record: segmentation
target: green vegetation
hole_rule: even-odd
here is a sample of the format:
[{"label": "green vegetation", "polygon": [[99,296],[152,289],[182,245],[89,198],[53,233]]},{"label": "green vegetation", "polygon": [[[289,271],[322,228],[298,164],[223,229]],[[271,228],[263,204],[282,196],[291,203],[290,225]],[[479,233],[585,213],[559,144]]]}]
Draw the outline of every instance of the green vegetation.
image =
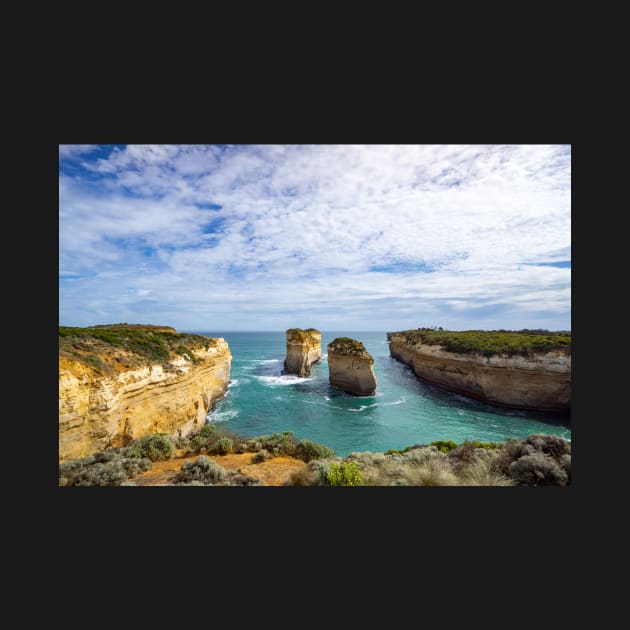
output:
[{"label": "green vegetation", "polygon": [[115,359],[126,366],[133,366],[149,360],[168,365],[171,358],[178,354],[187,358],[197,364],[193,349],[202,347],[207,349],[214,343],[212,339],[201,335],[182,333],[178,333],[173,329],[158,326],[118,324],[114,325],[101,325],[84,328],[59,326],[59,355],[81,360],[100,372],[108,373],[112,369],[101,360],[102,356],[116,350],[125,350],[124,355]]},{"label": "green vegetation", "polygon": [[[334,450],[320,444],[306,440],[297,440],[293,432],[288,431],[250,438],[245,438],[223,428],[218,430],[214,424],[206,424],[196,433],[187,438],[181,438],[177,440],[177,446],[184,449],[187,454],[199,453],[211,455],[221,455],[232,451],[237,453],[250,452],[258,453],[257,458],[277,456],[283,456],[294,457],[306,462],[316,459],[322,459],[334,457]],[[261,450],[266,452],[265,456],[260,455]]]},{"label": "green vegetation", "polygon": [[402,335],[409,344],[423,343],[429,345],[440,345],[444,350],[455,353],[466,354],[478,353],[484,356],[490,356],[504,354],[510,356],[516,355],[527,356],[538,353],[557,351],[567,354],[571,354],[571,332],[564,331],[554,332],[543,330],[530,330],[526,329],[519,331],[495,330],[490,331],[478,330],[456,331],[439,330],[427,328],[419,328],[414,330],[401,331],[389,335]]},{"label": "green vegetation", "polygon": [[330,466],[327,473],[327,481],[330,486],[358,486],[362,481],[362,474],[357,462],[342,462],[338,464],[333,463]]},{"label": "green vegetation", "polygon": [[307,463],[313,460],[326,459],[334,456],[334,450],[324,445],[307,440],[300,440],[297,444],[295,450],[295,457]]},{"label": "green vegetation", "polygon": [[224,436],[217,441],[217,450],[220,455],[224,455],[231,452],[233,447],[233,440]]},{"label": "green vegetation", "polygon": [[226,470],[205,456],[201,455],[194,461],[188,461],[183,464],[180,471],[175,480],[176,483],[189,483],[193,481],[197,481],[206,484],[215,484],[216,482],[223,481],[227,478],[227,474]]},{"label": "green vegetation", "polygon": [[504,443],[493,443],[467,440],[453,449],[453,441],[436,441],[431,446],[415,445],[401,450],[393,449],[385,453],[351,453],[348,457],[322,461],[314,460],[310,461],[307,468],[294,473],[287,485],[319,486],[340,483],[350,479],[355,480],[344,465],[350,465],[361,474],[360,485],[375,486],[527,486],[550,485],[562,486],[570,484],[571,470],[571,443],[557,436],[540,434],[534,434],[523,440],[508,440]]},{"label": "green vegetation", "polygon": [[125,451],[128,457],[141,458],[149,458],[152,462],[160,460],[166,460],[171,458],[174,452],[174,445],[172,440],[167,434],[161,433],[155,433],[142,436],[132,441],[125,447]]},{"label": "green vegetation", "polygon": [[[272,456],[289,455],[300,459],[308,465],[294,473],[286,485],[319,486],[393,485],[414,486],[564,486],[571,484],[571,443],[556,435],[534,434],[523,440],[508,439],[503,443],[466,440],[458,446],[452,441],[440,440],[428,445],[415,445],[400,449],[391,449],[385,453],[352,453],[345,458],[335,457],[332,448],[306,440],[297,441],[291,431],[253,438],[246,438],[224,431],[217,431],[215,425],[206,425],[192,438],[179,438],[174,441],[189,454],[203,452],[198,458],[184,464],[175,481],[175,485],[262,485],[259,479],[234,471],[226,471],[204,454],[230,452],[230,447],[239,452],[254,452],[252,463],[261,463]],[[174,439],[164,434],[152,434],[138,438],[125,447],[105,450],[80,459],[69,460],[59,465],[59,486],[104,486],[135,485],[130,479],[150,469],[153,461],[172,457]]]},{"label": "green vegetation", "polygon": [[327,350],[330,352],[336,352],[342,354],[350,354],[368,359],[373,360],[371,356],[367,351],[362,342],[348,337],[337,337],[327,345]]},{"label": "green vegetation", "polygon": [[130,478],[150,469],[152,464],[150,458],[140,458],[129,456],[125,449],[112,449],[82,458],[69,460],[59,465],[59,486],[118,486]]},{"label": "green vegetation", "polygon": [[[314,328],[303,329],[297,328],[291,328],[286,330],[286,338],[287,340],[295,343],[300,342],[308,342],[315,345],[319,340],[319,335],[321,335],[320,331]],[[318,337],[314,337],[312,333],[316,333]]]},{"label": "green vegetation", "polygon": [[436,446],[441,453],[446,453],[453,449],[457,448],[457,444],[451,440],[446,441],[444,440],[440,440],[431,442],[430,446]]}]

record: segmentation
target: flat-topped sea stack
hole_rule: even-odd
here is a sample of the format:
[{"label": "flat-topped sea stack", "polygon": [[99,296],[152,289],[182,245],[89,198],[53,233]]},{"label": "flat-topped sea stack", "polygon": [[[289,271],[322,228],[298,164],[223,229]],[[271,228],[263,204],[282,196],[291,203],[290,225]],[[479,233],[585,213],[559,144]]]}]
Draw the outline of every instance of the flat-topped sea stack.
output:
[{"label": "flat-topped sea stack", "polygon": [[420,379],[490,404],[521,409],[568,412],[571,406],[571,333],[536,330],[510,331],[449,331],[421,328],[388,334],[391,356],[409,366]]},{"label": "flat-topped sea stack", "polygon": [[59,327],[59,461],[70,458],[78,458],[109,447],[119,447],[142,435],[159,432],[185,436],[206,424],[206,416],[216,401],[224,396],[230,380],[231,354],[225,339],[178,333],[171,327],[119,324],[84,328]]},{"label": "flat-topped sea stack", "polygon": [[313,328],[306,329],[292,328],[286,331],[286,348],[287,352],[284,364],[283,374],[295,374],[301,377],[311,376],[311,366],[318,361],[319,361],[322,355],[321,344],[321,332]]},{"label": "flat-topped sea stack", "polygon": [[341,337],[335,339],[327,345],[330,384],[334,387],[358,396],[370,396],[375,394],[377,383],[373,367],[374,359],[367,351],[361,342],[347,337]]}]

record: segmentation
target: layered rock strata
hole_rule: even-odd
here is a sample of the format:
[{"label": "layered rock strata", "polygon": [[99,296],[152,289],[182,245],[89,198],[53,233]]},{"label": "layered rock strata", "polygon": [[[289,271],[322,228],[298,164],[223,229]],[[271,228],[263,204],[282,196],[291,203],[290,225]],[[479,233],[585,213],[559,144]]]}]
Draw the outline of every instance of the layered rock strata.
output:
[{"label": "layered rock strata", "polygon": [[404,335],[399,333],[389,333],[391,356],[409,366],[420,379],[493,405],[523,409],[565,412],[571,408],[571,354],[557,350],[531,354],[527,356],[498,354],[486,357],[480,354],[461,354],[445,351],[441,346],[407,341]]},{"label": "layered rock strata", "polygon": [[312,328],[304,330],[297,328],[293,328],[286,331],[286,358],[284,364],[283,374],[295,374],[301,377],[311,376],[311,366],[321,359],[322,354],[321,345],[321,332]]},{"label": "layered rock strata", "polygon": [[120,348],[112,349],[111,355],[99,355],[100,363],[108,368],[106,373],[93,367],[84,360],[59,355],[59,460],[81,457],[105,448],[122,446],[131,440],[145,434],[157,432],[184,436],[201,427],[215,402],[225,395],[230,379],[231,355],[227,342],[222,338],[206,338],[205,344],[190,349],[190,353],[184,356],[171,354],[170,360],[159,362],[148,360],[141,362],[134,356],[134,366],[127,360],[131,353]]},{"label": "layered rock strata", "polygon": [[348,393],[361,396],[369,396],[375,394],[377,383],[373,367],[374,359],[367,351],[361,342],[350,338],[337,338],[327,345],[328,354],[329,380],[331,385]]}]

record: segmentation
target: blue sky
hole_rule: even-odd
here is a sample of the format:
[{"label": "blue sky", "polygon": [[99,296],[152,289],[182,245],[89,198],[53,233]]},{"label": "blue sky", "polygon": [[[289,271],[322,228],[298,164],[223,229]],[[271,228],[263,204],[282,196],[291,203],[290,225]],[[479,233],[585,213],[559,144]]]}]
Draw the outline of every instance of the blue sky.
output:
[{"label": "blue sky", "polygon": [[565,145],[59,145],[59,324],[81,326],[117,322],[167,324],[182,330],[230,331],[247,330],[282,330],[293,326],[335,330],[397,330],[431,325],[454,329],[529,328],[571,329],[571,147]]}]

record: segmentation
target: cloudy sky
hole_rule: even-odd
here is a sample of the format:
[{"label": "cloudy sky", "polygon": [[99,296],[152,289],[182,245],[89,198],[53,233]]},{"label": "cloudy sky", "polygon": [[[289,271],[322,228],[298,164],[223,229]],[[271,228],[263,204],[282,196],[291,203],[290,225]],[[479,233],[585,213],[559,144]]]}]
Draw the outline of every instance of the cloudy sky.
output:
[{"label": "cloudy sky", "polygon": [[186,331],[282,330],[295,326],[334,331],[390,331],[429,325],[454,329],[530,328],[571,329],[571,150],[569,145],[213,145],[59,145],[59,324],[82,326],[117,322],[167,324]]}]

